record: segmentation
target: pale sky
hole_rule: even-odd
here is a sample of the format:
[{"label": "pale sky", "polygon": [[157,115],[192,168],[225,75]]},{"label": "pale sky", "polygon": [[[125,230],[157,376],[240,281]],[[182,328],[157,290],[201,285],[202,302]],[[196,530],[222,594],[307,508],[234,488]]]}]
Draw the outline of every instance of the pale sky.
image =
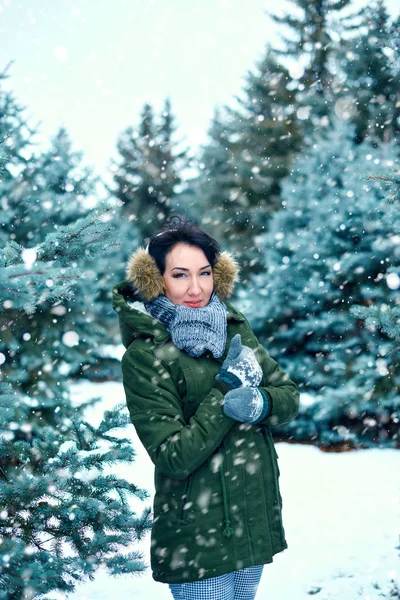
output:
[{"label": "pale sky", "polygon": [[[271,0],[120,0],[0,0],[0,40],[1,71],[12,59],[11,76],[6,85],[13,90],[19,102],[26,107],[32,125],[40,121],[41,143],[45,146],[61,125],[67,127],[75,149],[84,151],[84,163],[93,166],[97,173],[104,175],[111,156],[116,156],[116,141],[119,133],[129,125],[136,125],[144,102],[151,101],[159,112],[167,95],[171,98],[173,112],[179,126],[178,135],[194,150],[204,140],[215,105],[234,104],[234,95],[240,94],[246,73],[264,53],[266,43],[279,44],[276,28],[264,11],[291,9],[291,3],[281,4]],[[386,0],[386,4],[395,15],[397,0]],[[366,0],[357,0],[353,6],[365,6]]]}]

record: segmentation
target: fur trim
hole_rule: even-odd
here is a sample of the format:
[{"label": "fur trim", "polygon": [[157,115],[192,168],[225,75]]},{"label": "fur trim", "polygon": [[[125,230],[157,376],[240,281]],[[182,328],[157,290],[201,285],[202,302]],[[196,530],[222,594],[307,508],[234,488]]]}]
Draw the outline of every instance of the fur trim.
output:
[{"label": "fur trim", "polygon": [[[126,269],[126,279],[134,284],[134,285],[146,300],[152,300],[161,294],[165,294],[165,289],[164,280],[159,270],[153,257],[143,248],[139,248],[129,257]],[[239,281],[239,265],[228,251],[222,251],[213,269],[214,287],[215,292],[221,300],[231,295],[235,282]]]},{"label": "fur trim", "polygon": [[239,265],[228,251],[223,251],[219,256],[218,260],[213,269],[214,289],[219,298],[222,299],[229,297],[232,293],[235,282],[239,281]]},{"label": "fur trim", "polygon": [[132,254],[128,261],[126,269],[126,277],[128,281],[131,281],[146,300],[151,300],[165,292],[164,280],[159,270],[153,257],[143,248],[140,248]]}]

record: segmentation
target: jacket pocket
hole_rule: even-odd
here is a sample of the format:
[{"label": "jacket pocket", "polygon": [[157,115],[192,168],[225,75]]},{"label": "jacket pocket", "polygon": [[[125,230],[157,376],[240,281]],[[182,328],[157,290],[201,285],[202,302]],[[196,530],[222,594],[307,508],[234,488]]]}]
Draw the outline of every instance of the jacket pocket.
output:
[{"label": "jacket pocket", "polygon": [[191,492],[193,483],[194,473],[191,473],[187,478],[185,484],[184,490],[180,504],[178,515],[178,523],[188,523],[191,514],[193,518],[193,502],[190,501],[191,496]]},{"label": "jacket pocket", "polygon": [[213,376],[208,366],[209,359],[203,360],[200,358],[196,358],[197,363],[193,369],[190,365],[183,366],[182,369],[186,386],[186,396],[185,401],[191,403],[195,402],[200,403],[211,389],[216,374],[219,370]]}]

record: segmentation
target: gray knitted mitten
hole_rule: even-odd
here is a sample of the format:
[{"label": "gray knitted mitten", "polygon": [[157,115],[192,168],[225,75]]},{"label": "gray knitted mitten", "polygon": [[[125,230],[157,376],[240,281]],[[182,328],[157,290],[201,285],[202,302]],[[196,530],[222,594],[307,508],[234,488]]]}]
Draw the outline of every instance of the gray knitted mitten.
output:
[{"label": "gray knitted mitten", "polygon": [[226,358],[223,363],[220,371],[215,379],[225,382],[234,388],[241,386],[258,386],[262,379],[263,374],[262,369],[258,362],[252,349],[242,345],[240,334],[236,334],[232,339],[230,345]]},{"label": "gray knitted mitten", "polygon": [[265,418],[272,409],[272,402],[265,392],[256,387],[240,387],[227,392],[224,398],[223,405],[224,413],[229,417],[238,421],[253,424],[257,423]]}]

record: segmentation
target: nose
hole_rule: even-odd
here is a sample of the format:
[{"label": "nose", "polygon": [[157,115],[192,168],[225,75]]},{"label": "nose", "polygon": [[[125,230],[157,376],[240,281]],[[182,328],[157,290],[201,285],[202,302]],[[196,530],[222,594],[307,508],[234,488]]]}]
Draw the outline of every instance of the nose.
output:
[{"label": "nose", "polygon": [[200,292],[201,294],[201,289],[199,280],[196,278],[192,278],[191,281],[189,291],[189,295],[194,296],[199,296]]}]

